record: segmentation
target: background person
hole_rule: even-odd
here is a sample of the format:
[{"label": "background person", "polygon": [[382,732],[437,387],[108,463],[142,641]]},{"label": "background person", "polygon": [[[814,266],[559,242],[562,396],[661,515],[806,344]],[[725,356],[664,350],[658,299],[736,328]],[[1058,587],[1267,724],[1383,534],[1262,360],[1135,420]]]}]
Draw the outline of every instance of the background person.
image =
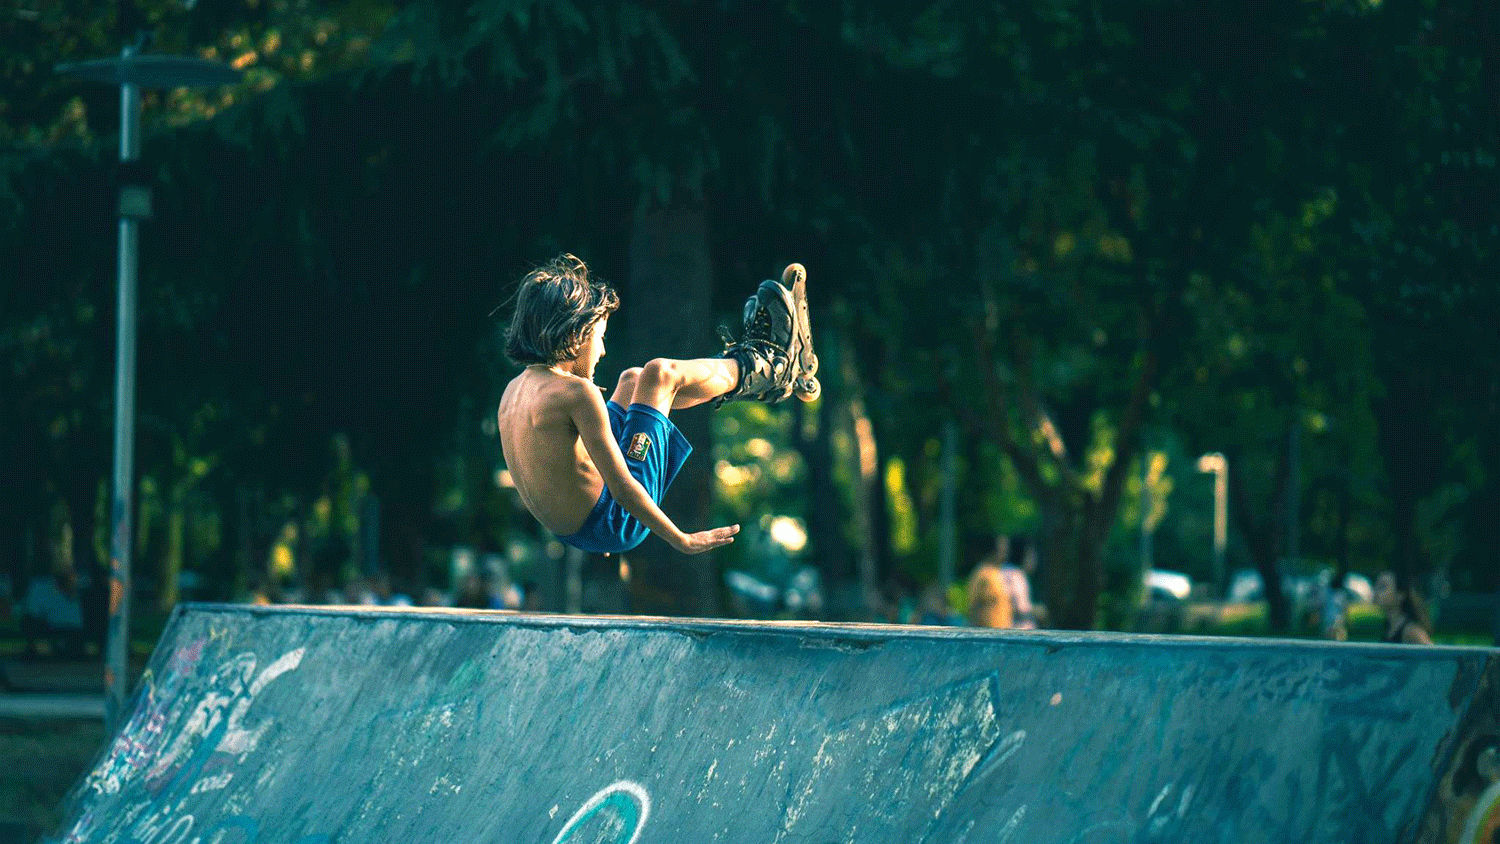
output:
[{"label": "background person", "polygon": [[56,563],[48,576],[36,578],[29,584],[20,613],[19,626],[26,643],[27,655],[35,655],[38,644],[45,643],[56,653],[78,656],[83,653],[84,629],[75,571],[68,563]]},{"label": "background person", "polygon": [[1035,544],[1026,537],[1016,537],[1009,540],[1007,561],[999,570],[1011,602],[1011,627],[1015,629],[1037,629],[1038,625],[1031,598],[1030,577],[1036,571],[1038,558]]},{"label": "background person", "polygon": [[1349,593],[1346,588],[1346,576],[1342,573],[1336,573],[1323,592],[1319,617],[1320,634],[1323,638],[1338,641],[1347,641],[1347,614],[1349,602]]},{"label": "background person", "polygon": [[1385,613],[1386,629],[1382,641],[1389,643],[1428,645],[1432,644],[1429,621],[1425,606],[1407,578],[1389,570],[1378,575],[1374,590],[1374,602]]},{"label": "background person", "polygon": [[968,599],[968,621],[971,626],[1001,629],[1011,627],[1013,621],[1012,600],[1000,567],[993,562],[991,558],[978,564],[971,574],[967,585]]}]

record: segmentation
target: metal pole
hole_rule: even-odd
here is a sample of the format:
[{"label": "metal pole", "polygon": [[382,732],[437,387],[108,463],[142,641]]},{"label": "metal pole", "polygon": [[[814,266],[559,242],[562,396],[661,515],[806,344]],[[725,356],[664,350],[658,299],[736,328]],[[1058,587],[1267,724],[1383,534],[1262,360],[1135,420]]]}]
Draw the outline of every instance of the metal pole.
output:
[{"label": "metal pole", "polygon": [[121,85],[120,180],[119,190],[117,336],[115,427],[108,613],[104,662],[105,712],[107,728],[114,730],[123,713],[127,679],[131,577],[134,401],[135,393],[138,220],[151,214],[150,186],[128,183],[129,164],[139,158],[141,131],[141,87],[199,87],[233,83],[243,78],[239,71],[217,63],[189,57],[137,55],[147,41],[144,35],[138,45],[124,47],[119,58],[58,64],[57,72],[93,81]]},{"label": "metal pole", "polygon": [[[110,576],[105,675],[105,700],[106,730],[114,731],[124,707],[127,676],[131,581],[130,560],[132,537],[133,440],[136,346],[136,313],[138,220],[122,213],[119,220],[116,388]],[[140,109],[139,86],[128,82],[121,84],[121,112],[120,160],[127,163],[139,157]],[[125,47],[121,60],[128,60],[135,52],[135,47]]]},{"label": "metal pole", "polygon": [[1228,582],[1225,564],[1227,545],[1227,478],[1228,470],[1227,459],[1222,453],[1214,452],[1199,457],[1198,471],[1214,474],[1213,568],[1213,575],[1216,585],[1227,592]]},{"label": "metal pole", "polygon": [[1214,547],[1215,576],[1219,588],[1227,593],[1228,579],[1225,563],[1227,551],[1227,519],[1228,513],[1227,494],[1227,482],[1228,470],[1227,459],[1220,455],[1218,459],[1218,467],[1215,473],[1215,484],[1214,488],[1215,502]]}]

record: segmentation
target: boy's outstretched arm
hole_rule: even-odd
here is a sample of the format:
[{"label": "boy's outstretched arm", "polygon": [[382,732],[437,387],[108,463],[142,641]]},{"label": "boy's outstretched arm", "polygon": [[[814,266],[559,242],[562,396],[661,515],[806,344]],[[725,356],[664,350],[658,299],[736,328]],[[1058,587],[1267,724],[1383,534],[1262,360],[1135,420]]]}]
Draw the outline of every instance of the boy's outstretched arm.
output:
[{"label": "boy's outstretched arm", "polygon": [[570,398],[570,413],[584,445],[611,494],[627,511],[678,551],[687,554],[698,554],[730,543],[739,529],[739,524],[688,534],[683,533],[661,510],[642,486],[629,472],[623,455],[611,432],[607,409],[600,393],[592,384],[580,381],[575,395]]}]

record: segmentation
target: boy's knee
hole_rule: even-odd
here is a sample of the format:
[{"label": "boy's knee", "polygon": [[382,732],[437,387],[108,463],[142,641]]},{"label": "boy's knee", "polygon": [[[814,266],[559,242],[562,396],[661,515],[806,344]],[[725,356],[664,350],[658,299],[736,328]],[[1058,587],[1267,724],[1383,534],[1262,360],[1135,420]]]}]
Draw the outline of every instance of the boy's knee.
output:
[{"label": "boy's knee", "polygon": [[661,358],[648,361],[641,369],[641,379],[656,385],[674,384],[678,376],[678,365],[677,361]]},{"label": "boy's knee", "polygon": [[631,367],[623,371],[619,378],[617,386],[620,390],[633,390],[640,379],[643,369],[642,367]]}]

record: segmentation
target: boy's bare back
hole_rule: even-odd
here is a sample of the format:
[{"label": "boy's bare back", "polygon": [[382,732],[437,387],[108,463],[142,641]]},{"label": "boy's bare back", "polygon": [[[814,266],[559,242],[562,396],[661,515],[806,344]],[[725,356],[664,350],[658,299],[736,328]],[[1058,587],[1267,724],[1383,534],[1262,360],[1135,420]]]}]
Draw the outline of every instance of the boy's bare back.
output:
[{"label": "boy's bare back", "polygon": [[554,534],[566,536],[578,530],[603,492],[604,482],[581,439],[574,421],[580,401],[588,400],[585,391],[598,391],[597,387],[585,379],[538,366],[529,366],[508,384],[498,407],[498,424],[504,458],[520,496],[530,512]]}]

